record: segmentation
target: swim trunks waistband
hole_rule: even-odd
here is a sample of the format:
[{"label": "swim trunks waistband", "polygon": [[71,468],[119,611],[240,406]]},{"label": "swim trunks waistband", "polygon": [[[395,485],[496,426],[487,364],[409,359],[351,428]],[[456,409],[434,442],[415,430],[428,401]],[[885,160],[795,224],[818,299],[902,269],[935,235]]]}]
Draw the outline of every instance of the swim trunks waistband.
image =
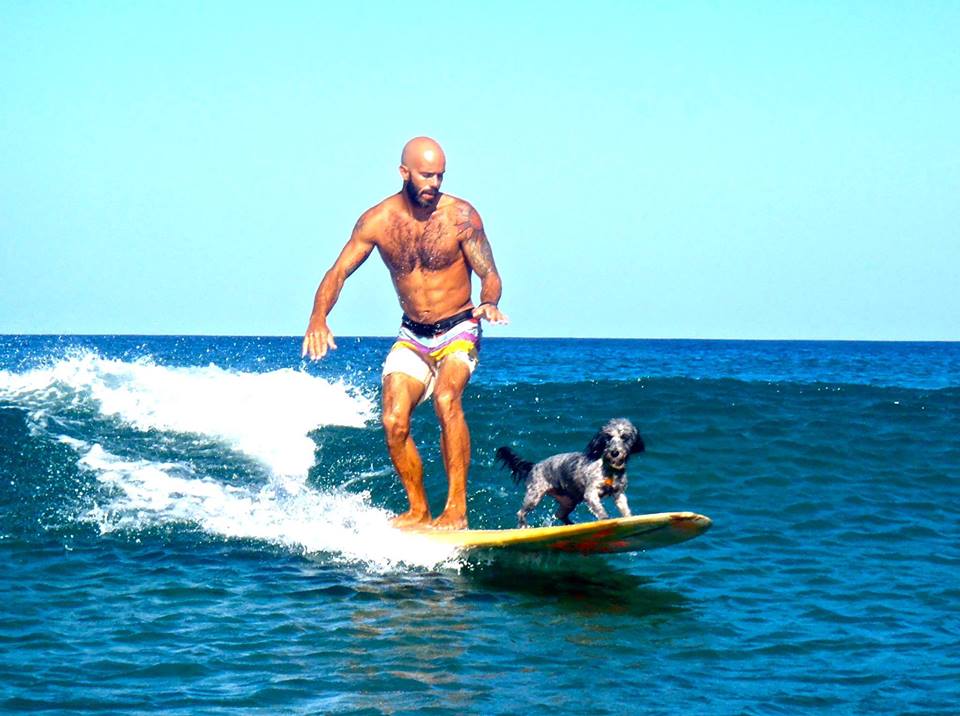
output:
[{"label": "swim trunks waistband", "polygon": [[459,313],[434,323],[422,323],[415,321],[404,314],[402,318],[402,325],[416,335],[423,337],[434,337],[442,334],[465,320],[473,317],[473,308],[469,308]]}]

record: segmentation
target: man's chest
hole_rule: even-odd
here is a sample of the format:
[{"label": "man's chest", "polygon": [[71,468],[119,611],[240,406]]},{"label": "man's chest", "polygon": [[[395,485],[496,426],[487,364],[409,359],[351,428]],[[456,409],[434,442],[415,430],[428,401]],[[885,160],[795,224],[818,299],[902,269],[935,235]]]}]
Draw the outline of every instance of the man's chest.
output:
[{"label": "man's chest", "polygon": [[399,217],[389,222],[379,244],[380,253],[391,270],[400,273],[409,273],[418,269],[436,271],[444,269],[463,259],[455,226],[443,216],[433,218],[423,223]]}]

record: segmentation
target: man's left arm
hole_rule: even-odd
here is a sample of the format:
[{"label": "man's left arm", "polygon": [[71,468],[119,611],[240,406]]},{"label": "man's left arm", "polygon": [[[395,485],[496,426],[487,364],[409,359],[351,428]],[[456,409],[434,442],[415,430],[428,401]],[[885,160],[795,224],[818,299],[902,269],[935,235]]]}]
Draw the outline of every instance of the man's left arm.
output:
[{"label": "man's left arm", "polygon": [[473,315],[495,324],[508,324],[508,317],[500,311],[498,305],[502,292],[502,283],[496,267],[492,251],[479,215],[473,207],[466,203],[459,218],[457,230],[462,250],[468,264],[472,270],[481,280],[480,302],[473,311]]}]

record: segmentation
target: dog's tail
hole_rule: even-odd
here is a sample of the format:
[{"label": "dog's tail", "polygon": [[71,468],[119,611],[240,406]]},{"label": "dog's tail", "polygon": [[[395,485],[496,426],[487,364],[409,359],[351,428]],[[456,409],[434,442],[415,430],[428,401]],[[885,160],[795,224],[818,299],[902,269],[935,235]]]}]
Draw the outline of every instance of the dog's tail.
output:
[{"label": "dog's tail", "polygon": [[496,461],[500,463],[511,471],[514,482],[518,484],[524,481],[530,473],[533,467],[534,463],[521,458],[508,447],[504,446],[497,449],[496,454]]}]

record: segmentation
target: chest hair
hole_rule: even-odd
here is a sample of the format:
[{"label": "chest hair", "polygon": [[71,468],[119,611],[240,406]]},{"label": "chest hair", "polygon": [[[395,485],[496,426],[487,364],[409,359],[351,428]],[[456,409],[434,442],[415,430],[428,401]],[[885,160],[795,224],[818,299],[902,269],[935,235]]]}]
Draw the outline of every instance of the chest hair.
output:
[{"label": "chest hair", "polygon": [[400,274],[406,274],[418,269],[433,271],[439,271],[452,265],[459,257],[460,252],[455,229],[446,219],[435,215],[424,224],[399,216],[393,217],[388,227],[385,245],[382,251],[385,260],[391,269]]}]

